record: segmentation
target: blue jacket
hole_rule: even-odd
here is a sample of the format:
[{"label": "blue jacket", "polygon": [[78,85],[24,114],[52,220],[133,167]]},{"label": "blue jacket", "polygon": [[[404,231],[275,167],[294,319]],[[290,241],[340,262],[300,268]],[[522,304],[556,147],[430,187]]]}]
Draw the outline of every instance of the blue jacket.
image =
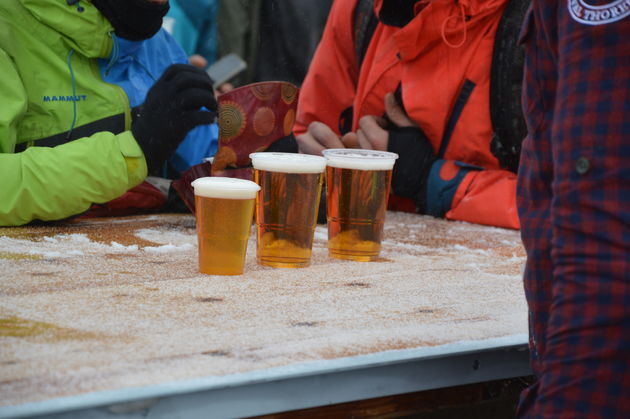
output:
[{"label": "blue jacket", "polygon": [[200,54],[210,63],[214,62],[217,57],[217,26],[216,21],[218,10],[218,0],[170,0],[170,9],[165,19],[165,27],[184,50],[187,55]]},{"label": "blue jacket", "polygon": [[[130,41],[114,36],[114,46],[109,59],[99,59],[99,66],[102,79],[107,82],[118,85],[123,88],[128,97],[132,109],[143,103],[150,88],[168,66],[175,63],[187,63],[187,56],[175,40],[162,28],[156,35],[146,41]],[[182,172],[194,165],[202,162],[203,158],[213,156],[217,150],[218,138],[218,129],[217,124],[196,127],[190,131],[169,162],[177,171]]]}]

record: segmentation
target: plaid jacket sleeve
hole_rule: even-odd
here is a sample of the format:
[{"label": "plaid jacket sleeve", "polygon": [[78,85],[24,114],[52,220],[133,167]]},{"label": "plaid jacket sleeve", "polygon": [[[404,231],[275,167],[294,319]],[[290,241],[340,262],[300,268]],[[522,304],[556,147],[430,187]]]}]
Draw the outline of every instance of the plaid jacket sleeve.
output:
[{"label": "plaid jacket sleeve", "polygon": [[522,234],[528,257],[524,281],[529,308],[531,360],[538,381],[522,394],[518,417],[538,418],[630,418],[630,2],[625,0],[568,0],[546,1],[533,0],[531,14],[522,35],[527,50],[523,106],[528,124],[528,136],[523,145],[517,195]]}]

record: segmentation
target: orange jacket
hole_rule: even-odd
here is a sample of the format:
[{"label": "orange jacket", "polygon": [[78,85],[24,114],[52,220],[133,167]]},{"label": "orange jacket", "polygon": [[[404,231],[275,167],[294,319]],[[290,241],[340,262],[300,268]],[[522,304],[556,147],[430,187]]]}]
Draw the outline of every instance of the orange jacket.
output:
[{"label": "orange jacket", "polygon": [[[366,115],[382,115],[384,111],[384,95],[402,83],[402,102],[408,114],[420,127],[431,141],[434,151],[438,152],[448,118],[465,80],[474,82],[475,86],[456,124],[440,165],[430,176],[440,175],[442,182],[457,177],[459,184],[452,188],[444,214],[446,218],[502,227],[519,228],[515,199],[516,174],[500,169],[497,159],[489,152],[492,133],[489,102],[490,71],[495,32],[507,0],[421,0],[414,6],[415,17],[402,29],[378,22],[359,71],[353,40],[354,8],[356,1],[335,0],[325,30],[302,87],[294,131],[297,136],[304,133],[311,122],[319,120],[338,132],[341,112],[350,106],[354,108],[352,130],[357,130],[359,117]],[[400,205],[401,199],[394,199],[394,209],[414,210],[415,206],[409,201]],[[375,10],[378,16],[383,0],[375,0]],[[462,168],[458,161],[482,170]],[[429,192],[428,201],[434,199]],[[458,177],[455,172],[464,170]]]}]

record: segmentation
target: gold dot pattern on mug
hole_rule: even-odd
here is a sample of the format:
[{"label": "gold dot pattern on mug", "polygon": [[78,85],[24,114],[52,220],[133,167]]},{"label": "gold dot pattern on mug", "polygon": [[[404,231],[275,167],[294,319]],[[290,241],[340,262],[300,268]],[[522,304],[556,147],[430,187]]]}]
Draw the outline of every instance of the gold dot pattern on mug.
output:
[{"label": "gold dot pattern on mug", "polygon": [[255,97],[263,101],[271,99],[274,91],[275,86],[273,84],[265,83],[260,83],[262,84],[257,84],[251,87],[251,90]]},{"label": "gold dot pattern on mug", "polygon": [[[249,154],[255,150],[263,150],[275,141],[290,134],[296,117],[296,110],[299,94],[299,88],[287,82],[272,81],[270,82],[261,82],[241,87],[219,96],[219,149],[213,165],[219,168],[243,167],[250,164]],[[231,148],[230,153],[219,153],[223,148]]]},{"label": "gold dot pattern on mug", "polygon": [[289,135],[292,131],[293,126],[295,119],[295,112],[293,109],[289,109],[285,115],[283,123],[283,131],[285,136]]},{"label": "gold dot pattern on mug", "polygon": [[228,141],[240,135],[245,128],[247,122],[245,114],[240,106],[234,102],[225,102],[221,104],[219,111],[219,118],[220,136],[221,140]]},{"label": "gold dot pattern on mug", "polygon": [[255,113],[253,120],[253,128],[256,134],[261,136],[265,136],[270,134],[274,128],[275,124],[275,115],[272,109],[268,107],[260,107]]},{"label": "gold dot pattern on mug", "polygon": [[297,96],[298,89],[293,85],[289,84],[283,84],[281,87],[281,97],[284,102],[289,105],[294,102]]}]

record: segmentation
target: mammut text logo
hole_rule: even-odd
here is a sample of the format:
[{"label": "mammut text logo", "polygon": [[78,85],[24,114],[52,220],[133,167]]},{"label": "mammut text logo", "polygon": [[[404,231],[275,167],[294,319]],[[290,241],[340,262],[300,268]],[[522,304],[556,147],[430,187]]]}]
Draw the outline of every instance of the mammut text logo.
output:
[{"label": "mammut text logo", "polygon": [[578,22],[589,25],[602,25],[620,20],[630,15],[630,0],[617,0],[601,6],[596,6],[588,4],[583,0],[568,0],[568,8],[572,18]]},{"label": "mammut text logo", "polygon": [[57,95],[50,96],[47,95],[43,96],[43,101],[46,102],[73,102],[86,101],[87,99],[87,95],[63,95],[55,96]]}]

